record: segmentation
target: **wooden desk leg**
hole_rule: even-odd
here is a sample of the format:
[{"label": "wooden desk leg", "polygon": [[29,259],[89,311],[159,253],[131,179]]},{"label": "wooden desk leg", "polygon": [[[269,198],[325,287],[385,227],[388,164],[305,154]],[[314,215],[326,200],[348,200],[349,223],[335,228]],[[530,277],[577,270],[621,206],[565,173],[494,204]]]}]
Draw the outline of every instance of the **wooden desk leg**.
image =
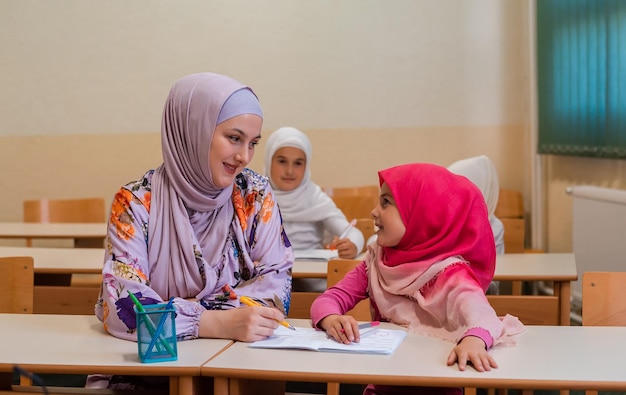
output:
[{"label": "wooden desk leg", "polygon": [[[198,382],[198,378],[190,376],[180,376],[182,377],[170,378],[170,395],[174,395],[172,391],[176,390],[176,395],[197,395],[200,391],[200,386]],[[176,385],[172,386],[174,378],[176,382]]]},{"label": "wooden desk leg", "polygon": [[560,325],[566,326],[570,326],[570,308],[571,286],[569,281],[558,282],[556,281],[553,283],[554,295],[559,298],[559,305]]},{"label": "wooden desk leg", "polygon": [[327,395],[339,395],[340,391],[340,384],[338,383],[334,383],[331,382],[327,383]]},{"label": "wooden desk leg", "polygon": [[214,394],[212,395],[229,395],[229,382],[230,382],[229,378],[225,377],[214,377]]},{"label": "wooden desk leg", "polygon": [[180,395],[180,391],[179,384],[180,381],[178,376],[170,376],[169,381],[169,395]]},{"label": "wooden desk leg", "polygon": [[13,381],[13,372],[3,372],[1,373],[0,374],[0,390],[11,390],[12,385]]},{"label": "wooden desk leg", "polygon": [[566,282],[561,283],[560,289],[561,315],[561,324],[566,326],[570,326],[570,313],[571,305],[570,307],[571,289],[571,283],[568,281],[564,281]]}]

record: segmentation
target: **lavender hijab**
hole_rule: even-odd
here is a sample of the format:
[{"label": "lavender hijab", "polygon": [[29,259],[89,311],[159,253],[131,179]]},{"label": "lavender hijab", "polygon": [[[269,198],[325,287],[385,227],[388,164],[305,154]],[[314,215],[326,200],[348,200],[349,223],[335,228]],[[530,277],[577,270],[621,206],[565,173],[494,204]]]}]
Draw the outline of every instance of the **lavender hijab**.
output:
[{"label": "lavender hijab", "polygon": [[[209,73],[200,73],[183,77],[174,84],[166,101],[162,122],[162,139],[163,163],[154,173],[152,180],[151,203],[148,233],[149,276],[152,288],[164,299],[174,296],[192,297],[212,291],[215,281],[202,279],[194,251],[194,232],[209,267],[214,267],[219,263],[229,230],[243,232],[233,225],[234,210],[231,198],[233,187],[219,188],[214,185],[209,162],[209,152],[216,125],[221,122],[238,115],[250,113],[262,116],[258,102],[251,90],[240,83],[226,76]],[[244,98],[225,107],[231,96]],[[227,115],[221,114],[223,106]]]}]

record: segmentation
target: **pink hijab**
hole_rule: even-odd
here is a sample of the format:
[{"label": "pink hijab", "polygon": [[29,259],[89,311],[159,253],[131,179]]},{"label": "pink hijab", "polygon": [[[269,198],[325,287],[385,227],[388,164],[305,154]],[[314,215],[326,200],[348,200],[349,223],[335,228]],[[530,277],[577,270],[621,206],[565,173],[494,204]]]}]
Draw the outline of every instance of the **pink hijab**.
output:
[{"label": "pink hijab", "polygon": [[[155,170],[152,180],[151,203],[148,234],[148,251],[151,287],[164,299],[174,296],[192,297],[203,293],[204,288],[210,288],[214,285],[212,281],[203,281],[194,252],[193,237],[195,233],[205,258],[211,268],[218,264],[229,230],[242,232],[233,224],[234,209],[231,198],[233,187],[219,188],[214,185],[208,157],[211,143],[221,110],[228,98],[240,89],[249,89],[237,81],[226,76],[210,73],[200,73],[187,76],[177,81],[171,89],[164,108],[162,123],[162,136],[163,164]],[[248,113],[244,111],[232,116]]]},{"label": "pink hijab", "polygon": [[383,247],[382,263],[390,267],[409,263],[415,267],[415,273],[424,273],[432,265],[449,257],[460,256],[466,260],[483,289],[487,290],[495,271],[495,252],[492,233],[488,218],[486,205],[479,189],[464,177],[453,174],[444,167],[432,164],[420,163],[413,163],[393,167],[379,172],[379,185],[386,183],[394,197],[407,232],[396,247]]}]

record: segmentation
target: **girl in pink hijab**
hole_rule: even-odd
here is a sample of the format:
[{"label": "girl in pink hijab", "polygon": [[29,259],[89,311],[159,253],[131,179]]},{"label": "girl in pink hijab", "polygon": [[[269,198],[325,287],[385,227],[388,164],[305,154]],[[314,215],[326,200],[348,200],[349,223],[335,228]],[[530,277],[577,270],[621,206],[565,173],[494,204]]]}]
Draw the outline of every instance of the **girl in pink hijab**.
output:
[{"label": "girl in pink hijab", "polygon": [[[174,84],[166,101],[162,121],[163,164],[120,189],[114,198],[110,214],[103,271],[103,285],[95,311],[109,333],[117,337],[136,341],[136,329],[131,292],[144,304],[163,303],[172,298],[176,311],[176,331],[179,340],[203,337],[255,341],[270,336],[289,310],[293,253],[283,229],[281,217],[268,179],[246,168],[261,137],[262,115],[259,101],[251,89],[226,76],[208,73],[185,76]],[[239,298],[243,295],[254,297],[272,307],[240,307]]]},{"label": "girl in pink hijab", "polygon": [[[354,318],[345,314],[361,300],[370,297],[372,309],[372,319],[391,322],[405,327],[411,332],[438,337],[451,342],[452,350],[447,359],[448,366],[457,363],[460,370],[465,370],[469,362],[477,371],[486,371],[497,367],[496,361],[487,353],[490,348],[501,343],[512,344],[511,336],[520,332],[524,328],[518,318],[508,315],[500,319],[486,299],[485,292],[493,276],[495,265],[495,249],[485,201],[477,187],[464,177],[453,174],[444,167],[423,163],[413,163],[390,168],[379,172],[381,191],[379,204],[371,211],[377,227],[377,243],[369,246],[364,260],[340,281],[316,299],[311,308],[312,322],[338,341],[347,344],[360,341],[358,326]],[[462,394],[461,388],[427,388],[369,385],[364,394]]]}]

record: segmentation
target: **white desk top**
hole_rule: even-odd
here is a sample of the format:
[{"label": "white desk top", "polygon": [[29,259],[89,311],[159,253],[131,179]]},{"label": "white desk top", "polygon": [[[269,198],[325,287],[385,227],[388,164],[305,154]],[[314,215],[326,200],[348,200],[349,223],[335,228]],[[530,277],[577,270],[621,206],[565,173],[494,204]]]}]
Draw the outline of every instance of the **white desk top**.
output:
[{"label": "white desk top", "polygon": [[28,370],[44,373],[87,374],[93,373],[139,375],[198,375],[201,365],[207,361],[214,355],[232,343],[230,340],[212,339],[201,339],[177,342],[178,360],[169,362],[141,363],[138,357],[137,343],[116,338],[104,332],[103,326],[95,316],[34,314],[0,314],[0,371],[10,372],[16,364]]},{"label": "white desk top", "polygon": [[56,239],[67,238],[102,238],[106,237],[107,227],[107,223],[35,223],[13,222],[0,222],[0,238],[52,238]]},{"label": "white desk top", "polygon": [[[574,253],[511,253],[509,254],[497,255],[497,259],[494,277],[494,280],[513,280],[574,281],[578,278]],[[293,278],[301,277],[326,278],[327,262],[321,261],[295,261],[293,268]]]},{"label": "white desk top", "polygon": [[[457,366],[446,367],[446,358],[454,345],[431,337],[410,334],[393,355],[387,356],[290,350],[277,350],[249,348],[246,343],[238,342],[203,366],[201,374],[220,377],[279,379],[319,382],[372,383],[395,385],[477,387],[535,389],[577,389],[626,390],[626,380],[622,360],[626,352],[626,327],[532,326],[527,326],[526,331],[517,336],[517,345],[510,347],[496,347],[491,352],[500,367],[489,372],[479,373],[470,368],[464,372],[459,371]],[[307,320],[289,320],[297,326],[309,325]]]},{"label": "white desk top", "polygon": [[0,257],[6,257],[29,256],[34,258],[34,269],[36,273],[56,273],[79,274],[101,274],[104,260],[104,248],[51,248],[29,247],[10,247],[0,246]]},{"label": "white desk top", "polygon": [[[575,281],[577,277],[577,272],[574,253],[519,253],[498,255],[494,280],[512,280]],[[30,256],[34,257],[35,272],[101,274],[104,256],[104,248],[51,248],[29,247],[6,247],[0,246],[0,256]],[[326,278],[327,261],[316,261],[296,260],[293,267],[293,277]]]}]

